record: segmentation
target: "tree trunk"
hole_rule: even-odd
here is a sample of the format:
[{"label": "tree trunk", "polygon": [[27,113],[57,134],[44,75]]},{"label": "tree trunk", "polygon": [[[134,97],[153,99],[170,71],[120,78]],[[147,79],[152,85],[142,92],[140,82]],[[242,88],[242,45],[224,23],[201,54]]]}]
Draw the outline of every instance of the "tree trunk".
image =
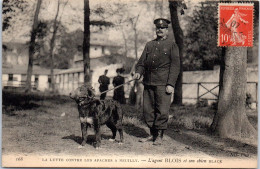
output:
[{"label": "tree trunk", "polygon": [[84,31],[83,48],[83,52],[84,70],[84,83],[86,84],[90,84],[90,51],[90,13],[89,0],[84,0]]},{"label": "tree trunk", "polygon": [[58,5],[56,15],[54,20],[53,31],[52,37],[50,43],[50,50],[51,66],[51,91],[53,92],[55,91],[55,87],[54,72],[54,51],[56,36],[58,28],[58,25],[57,20],[59,12],[60,6],[60,1],[58,1]]},{"label": "tree trunk", "polygon": [[175,39],[179,49],[180,63],[180,72],[175,85],[174,94],[174,99],[173,104],[182,105],[182,88],[183,70],[182,66],[183,50],[184,45],[183,44],[183,32],[180,26],[179,20],[178,17],[178,1],[173,1],[169,0],[169,4],[171,19],[172,26]]},{"label": "tree trunk", "polygon": [[246,112],[245,106],[246,96],[247,72],[247,48],[243,47],[228,47],[224,53],[223,61],[223,65],[221,66],[220,79],[220,88],[219,95],[218,110],[214,118],[213,122],[211,126],[211,130],[218,135],[223,138],[252,137],[256,137],[256,130],[250,123],[247,117]]},{"label": "tree trunk", "polygon": [[134,42],[135,50],[135,59],[138,60],[137,46],[138,38],[136,27],[135,25],[134,32],[135,44]]},{"label": "tree trunk", "polygon": [[125,54],[125,58],[127,58],[128,52],[128,50],[127,39],[124,31],[122,27],[121,30],[122,28],[122,33],[124,42]]},{"label": "tree trunk", "polygon": [[29,55],[28,66],[27,73],[26,86],[25,91],[26,93],[31,91],[31,80],[33,68],[33,62],[35,50],[35,42],[37,30],[38,24],[38,16],[40,11],[40,7],[42,2],[42,0],[38,0],[37,3],[37,5],[34,17],[33,25],[32,27],[31,38],[29,46]]},{"label": "tree trunk", "polygon": [[[220,62],[220,66],[219,81],[219,93],[220,93],[221,89],[222,91],[223,85],[223,76],[225,68],[225,60],[224,60],[226,52],[226,48],[222,48],[222,50]],[[214,132],[218,121],[219,116],[215,116],[217,115],[215,113],[214,119],[210,127],[210,129],[213,133]],[[220,94],[218,96],[218,101],[220,97],[219,97],[220,95]]]},{"label": "tree trunk", "polygon": [[141,12],[140,10],[139,14],[138,14],[136,19],[134,23],[134,21],[132,21],[132,24],[134,32],[134,36],[135,42],[134,40],[135,52],[135,59],[138,60],[138,46],[137,48],[138,44],[137,46],[138,40],[137,25],[137,23],[139,19],[140,13]]}]

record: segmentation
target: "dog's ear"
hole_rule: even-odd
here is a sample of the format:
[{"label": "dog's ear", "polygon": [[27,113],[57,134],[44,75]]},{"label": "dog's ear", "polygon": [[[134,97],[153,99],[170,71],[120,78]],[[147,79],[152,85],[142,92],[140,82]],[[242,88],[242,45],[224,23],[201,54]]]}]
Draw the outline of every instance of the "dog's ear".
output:
[{"label": "dog's ear", "polygon": [[94,98],[95,94],[94,88],[89,85],[82,85],[79,89],[79,96],[78,94],[79,98],[90,98],[90,99]]}]

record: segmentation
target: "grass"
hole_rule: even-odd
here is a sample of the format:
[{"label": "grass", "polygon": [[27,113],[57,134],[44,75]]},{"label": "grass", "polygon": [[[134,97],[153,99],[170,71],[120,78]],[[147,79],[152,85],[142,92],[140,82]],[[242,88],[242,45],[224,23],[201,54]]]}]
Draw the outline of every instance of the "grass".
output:
[{"label": "grass", "polygon": [[[48,94],[40,93],[32,93],[28,94],[3,91],[3,113],[10,115],[18,114],[22,116],[26,116],[30,114],[27,112],[39,114],[46,113],[55,114],[59,115],[66,112],[70,109],[70,106],[67,106],[75,103],[69,97],[65,96],[60,96]],[[193,105],[186,105],[182,106],[172,107],[170,113],[169,125],[179,128],[193,129],[208,128],[212,121],[214,114],[214,110],[208,107],[198,108]],[[139,126],[144,125],[143,114],[141,109],[137,109],[133,106],[125,104],[122,107],[124,115],[124,125],[132,125]],[[57,109],[50,109],[54,107],[57,107]],[[57,112],[51,112],[55,110]],[[27,110],[34,110],[30,111]]]},{"label": "grass", "polygon": [[170,125],[176,128],[196,129],[207,128],[209,128],[211,124],[216,110],[210,107],[197,107],[194,105],[185,105],[183,106],[175,106],[171,108],[170,113],[169,125]]},{"label": "grass", "polygon": [[[20,93],[9,92],[3,91],[3,139],[2,144],[4,145],[2,150],[5,154],[18,153],[22,152],[27,153],[32,153],[36,152],[40,154],[69,154],[86,156],[88,154],[92,155],[97,153],[92,145],[94,141],[94,133],[93,128],[89,130],[89,136],[88,147],[81,149],[77,148],[81,141],[81,132],[76,103],[68,97],[64,96],[59,96],[43,93],[38,94],[34,93],[24,95]],[[250,144],[246,145],[241,141],[240,142],[218,138],[204,131],[211,125],[215,110],[210,107],[197,107],[193,105],[177,106],[172,107],[170,112],[169,127],[166,133],[166,137],[167,144],[161,147],[149,147],[153,145],[139,143],[139,139],[148,136],[149,132],[143,120],[142,110],[129,105],[122,105],[124,116],[123,122],[124,126],[125,145],[119,146],[108,141],[108,138],[111,138],[111,132],[106,126],[102,126],[102,144],[103,148],[98,153],[109,153],[114,155],[115,152],[122,153],[134,152],[136,154],[141,154],[145,153],[152,154],[157,154],[161,152],[169,154],[183,154],[196,153],[200,151],[204,152],[213,156],[226,156],[230,157],[230,146],[235,151],[250,154],[254,157],[257,152],[256,148]],[[251,112],[250,119],[257,120],[254,112]],[[180,128],[180,131],[175,130]]]},{"label": "grass", "polygon": [[[56,116],[59,116],[63,113],[68,113],[77,111],[75,104],[73,100],[66,96],[61,96],[43,93],[32,93],[28,94],[3,91],[3,113],[10,115],[28,116],[30,113],[34,113],[38,115],[45,113],[49,113]],[[195,129],[205,129],[209,128],[212,122],[216,110],[211,107],[199,107],[195,105],[185,105],[183,106],[175,106],[171,107],[169,115],[169,119],[168,124],[174,128]],[[124,119],[123,121],[124,125],[132,125],[140,127],[144,124],[142,109],[137,109],[133,106],[125,104],[122,107],[124,115]],[[257,125],[257,119],[250,114],[249,119],[256,128]]]}]

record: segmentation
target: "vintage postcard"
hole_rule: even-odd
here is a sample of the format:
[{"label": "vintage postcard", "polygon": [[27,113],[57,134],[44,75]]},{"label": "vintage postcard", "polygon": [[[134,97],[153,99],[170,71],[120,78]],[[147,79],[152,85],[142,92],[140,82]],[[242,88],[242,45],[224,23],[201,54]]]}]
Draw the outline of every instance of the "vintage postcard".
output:
[{"label": "vintage postcard", "polygon": [[2,167],[23,167],[118,168],[256,168],[258,156],[257,152],[258,146],[258,75],[259,35],[259,1],[241,2],[225,2],[200,0],[69,0],[2,0]]}]

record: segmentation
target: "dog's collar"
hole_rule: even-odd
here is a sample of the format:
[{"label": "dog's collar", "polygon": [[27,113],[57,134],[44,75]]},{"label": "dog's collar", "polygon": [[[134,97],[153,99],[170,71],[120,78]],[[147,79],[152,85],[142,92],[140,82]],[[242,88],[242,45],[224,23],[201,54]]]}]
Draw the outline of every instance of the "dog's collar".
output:
[{"label": "dog's collar", "polygon": [[[79,103],[79,106],[86,106],[90,104],[92,102],[93,98],[87,97],[81,97],[85,99],[80,101],[79,101],[78,105]],[[86,98],[89,98],[89,100],[86,100]]]}]

